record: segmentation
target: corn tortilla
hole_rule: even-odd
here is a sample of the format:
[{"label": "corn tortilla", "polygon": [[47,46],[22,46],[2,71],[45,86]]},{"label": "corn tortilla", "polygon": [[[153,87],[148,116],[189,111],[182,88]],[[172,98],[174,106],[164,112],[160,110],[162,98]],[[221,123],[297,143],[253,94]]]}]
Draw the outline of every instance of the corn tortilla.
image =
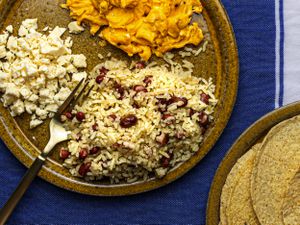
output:
[{"label": "corn tortilla", "polygon": [[290,184],[290,186],[287,194],[284,200],[283,206],[282,209],[282,214],[284,222],[285,225],[299,225],[300,221],[300,172],[298,169],[298,172]]},{"label": "corn tortilla", "polygon": [[251,183],[251,195],[254,209],[259,221],[262,225],[279,224],[283,224],[283,217],[281,211],[283,204],[284,198],[288,190],[290,182],[298,171],[300,159],[300,116],[296,116],[279,124],[272,128],[265,138],[255,161],[255,167],[252,174]]},{"label": "corn tortilla", "polygon": [[258,222],[252,206],[250,193],[250,180],[252,171],[254,164],[255,156],[261,144],[256,144],[244,155],[239,159],[232,169],[227,178],[224,186],[222,191],[220,212],[221,222],[222,225],[231,225],[229,224],[242,225],[246,224],[249,225],[258,225]]}]

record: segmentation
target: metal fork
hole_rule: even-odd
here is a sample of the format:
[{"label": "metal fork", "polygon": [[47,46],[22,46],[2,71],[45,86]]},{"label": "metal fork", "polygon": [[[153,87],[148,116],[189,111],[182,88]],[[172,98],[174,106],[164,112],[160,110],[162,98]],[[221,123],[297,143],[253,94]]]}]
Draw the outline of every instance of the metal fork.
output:
[{"label": "metal fork", "polygon": [[[61,106],[59,108],[54,117],[51,119],[49,127],[50,129],[50,138],[47,144],[44,149],[40,154],[35,160],[26,173],[19,184],[14,192],[0,211],[0,225],[6,224],[5,223],[13,211],[32,182],[39,172],[47,158],[52,149],[60,142],[68,140],[69,132],[65,130],[61,122],[61,115],[68,110],[72,110],[81,97],[85,98],[89,94],[93,87],[92,85],[89,90],[85,94],[85,90],[89,83],[89,81],[86,81],[83,87],[75,97],[75,95],[85,79],[82,79],[77,85]],[[84,97],[82,96],[84,93]]]}]

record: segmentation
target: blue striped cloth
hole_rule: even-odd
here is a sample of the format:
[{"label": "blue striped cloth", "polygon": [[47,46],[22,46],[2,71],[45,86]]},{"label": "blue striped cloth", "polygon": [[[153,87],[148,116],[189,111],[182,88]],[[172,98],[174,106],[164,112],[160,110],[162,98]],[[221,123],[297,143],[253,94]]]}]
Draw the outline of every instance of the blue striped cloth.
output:
[{"label": "blue striped cloth", "polygon": [[[300,55],[300,51],[296,51],[300,44],[300,13],[300,0],[288,0],[284,6],[282,0],[262,0],[258,1],[240,0],[222,0],[233,24],[238,45],[240,58],[240,80],[237,101],[230,122],[216,145],[203,161],[187,174],[178,180],[162,188],[147,193],[126,197],[118,197],[110,198],[85,196],[60,189],[38,178],[34,182],[10,220],[9,224],[205,224],[205,213],[208,194],[211,182],[218,165],[236,138],[254,121],[274,108],[298,99],[300,79]],[[2,206],[17,185],[26,170],[1,142],[0,147],[0,206]]]}]

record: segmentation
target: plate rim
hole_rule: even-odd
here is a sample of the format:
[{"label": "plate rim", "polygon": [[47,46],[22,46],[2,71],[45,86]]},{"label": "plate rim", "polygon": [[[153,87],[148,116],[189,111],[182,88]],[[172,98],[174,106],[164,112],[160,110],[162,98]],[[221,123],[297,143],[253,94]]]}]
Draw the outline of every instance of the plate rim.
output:
[{"label": "plate rim", "polygon": [[[220,22],[226,32],[228,40],[226,41],[231,64],[228,69],[230,78],[234,78],[230,87],[232,92],[227,93],[228,97],[231,101],[224,107],[228,115],[219,119],[219,128],[214,130],[213,129],[215,137],[211,137],[205,150],[196,152],[189,160],[183,163],[169,173],[162,179],[155,179],[144,182],[129,184],[124,184],[111,186],[109,185],[97,185],[90,183],[82,182],[71,179],[61,179],[62,175],[50,169],[52,167],[47,166],[48,160],[45,167],[44,165],[39,174],[39,177],[52,184],[61,188],[83,194],[102,196],[119,196],[130,195],[144,192],[159,188],[178,179],[198,164],[213,147],[219,138],[226,126],[231,116],[235,103],[238,89],[239,71],[239,61],[237,45],[235,35],[230,21],[226,11],[221,1],[217,0],[212,1],[206,0],[201,1],[204,7],[208,4],[212,4],[213,6],[211,10],[218,10],[219,15],[221,18]],[[28,144],[29,140],[27,139],[28,143],[21,143],[25,146],[21,146],[15,135],[18,131],[20,135],[23,133],[16,128],[12,131],[8,129],[7,121],[4,121],[2,113],[0,113],[0,134],[1,138],[13,155],[24,165],[28,168],[31,164],[37,155],[26,154],[26,150],[23,148],[35,148]],[[16,126],[16,123],[12,121],[12,127]],[[222,63],[223,66],[229,65]],[[24,155],[21,157],[22,151]],[[40,152],[36,149],[35,147],[36,152]],[[25,135],[22,137],[26,139]]]},{"label": "plate rim", "polygon": [[296,101],[291,103],[273,110],[265,114],[255,121],[247,128],[242,133],[234,142],[229,149],[219,164],[212,181],[209,192],[206,207],[206,225],[219,225],[220,203],[221,193],[227,177],[232,168],[240,157],[244,155],[252,146],[264,137],[269,130],[277,124],[285,120],[293,117],[300,114],[300,101]]}]

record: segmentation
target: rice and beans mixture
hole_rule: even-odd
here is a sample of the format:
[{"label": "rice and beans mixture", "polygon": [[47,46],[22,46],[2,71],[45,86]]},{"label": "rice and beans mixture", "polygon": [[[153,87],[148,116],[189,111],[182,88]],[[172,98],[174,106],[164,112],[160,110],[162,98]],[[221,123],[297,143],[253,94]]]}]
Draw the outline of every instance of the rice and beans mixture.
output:
[{"label": "rice and beans mixture", "polygon": [[90,93],[88,97],[81,106],[77,106],[73,112],[68,112],[68,118],[67,126],[72,132],[72,139],[68,142],[67,156],[64,164],[74,176],[84,176],[88,179],[100,179],[104,177],[109,177],[112,183],[117,183],[121,181],[131,182],[141,179],[147,180],[154,171],[157,177],[163,177],[168,170],[177,164],[190,158],[192,154],[198,150],[208,125],[213,119],[212,113],[217,102],[213,94],[214,88],[213,82],[192,76],[192,69],[184,69],[179,64],[173,65],[171,72],[166,66],[146,66],[142,63],[137,63],[133,69],[128,69],[126,63],[113,59],[97,66],[92,73],[96,87]]}]

